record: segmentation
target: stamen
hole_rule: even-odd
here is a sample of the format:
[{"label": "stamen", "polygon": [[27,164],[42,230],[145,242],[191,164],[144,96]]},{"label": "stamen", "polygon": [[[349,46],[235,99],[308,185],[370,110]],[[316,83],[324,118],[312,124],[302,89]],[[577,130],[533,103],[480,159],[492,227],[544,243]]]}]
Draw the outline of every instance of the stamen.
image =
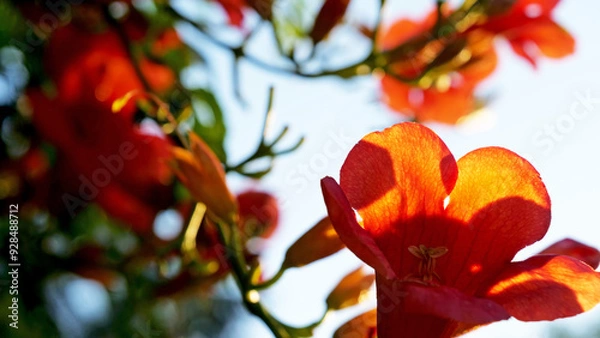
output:
[{"label": "stamen", "polygon": [[[410,246],[408,249],[409,252],[420,260],[418,268],[418,275],[416,275],[417,281],[421,281],[425,284],[431,284],[437,280],[441,282],[441,278],[435,271],[436,263],[436,259],[446,254],[449,250],[445,247],[429,248],[422,244],[418,246]],[[414,280],[413,273],[404,278],[407,280]]]}]

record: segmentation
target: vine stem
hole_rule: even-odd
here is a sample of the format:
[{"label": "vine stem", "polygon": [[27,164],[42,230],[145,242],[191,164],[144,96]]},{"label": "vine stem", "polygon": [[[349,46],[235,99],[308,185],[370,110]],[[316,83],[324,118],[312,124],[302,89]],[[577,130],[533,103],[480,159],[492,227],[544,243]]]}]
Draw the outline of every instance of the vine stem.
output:
[{"label": "vine stem", "polygon": [[[228,257],[228,261],[231,266],[232,271],[237,284],[240,290],[244,305],[250,312],[261,319],[273,333],[276,338],[292,338],[284,325],[277,320],[264,308],[260,302],[260,297],[258,293],[251,285],[251,277],[246,260],[243,254],[243,250],[237,227],[233,226],[227,228],[222,222],[216,222],[216,224],[221,242],[226,246]],[[230,231],[230,239],[225,235]]]},{"label": "vine stem", "polygon": [[[374,35],[369,55],[360,61],[345,67],[333,70],[324,70],[314,73],[306,73],[297,65],[292,68],[285,68],[273,65],[245,52],[244,50],[246,39],[238,46],[232,46],[216,38],[209,32],[207,27],[183,16],[168,4],[166,9],[178,19],[191,24],[211,42],[220,48],[230,50],[234,55],[236,60],[243,59],[263,69],[276,73],[291,74],[303,77],[310,78],[329,76],[351,77],[371,73],[362,71],[364,69],[372,70],[377,68],[381,68],[382,64],[387,64],[389,59],[407,55],[414,48],[440,38],[440,32],[443,22],[449,23],[453,27],[481,5],[481,0],[466,1],[463,6],[443,21],[442,8],[446,0],[436,0],[438,18],[432,32],[428,32],[407,41],[389,50],[378,52]],[[373,32],[376,36],[383,20],[383,10],[387,1],[380,0],[376,23]],[[428,70],[414,78],[405,78],[392,72],[389,73],[398,80],[407,83],[412,83],[427,74]],[[289,60],[294,63],[294,60]]]},{"label": "vine stem", "polygon": [[[163,111],[169,123],[172,125],[177,136],[183,145],[187,148],[190,148],[188,143],[179,130],[177,121],[171,112],[167,104],[164,103],[150,85],[145,75],[141,69],[139,63],[134,54],[132,42],[119,22],[112,16],[105,5],[103,9],[104,16],[107,21],[115,30],[121,42],[125,48],[128,57],[137,76],[140,81],[145,92],[145,95],[157,105],[159,110]],[[133,96],[135,93],[131,91],[125,95],[129,95]],[[179,81],[175,82],[179,85]]]},{"label": "vine stem", "polygon": [[[209,42],[220,48],[228,50],[232,52],[236,60],[241,59],[245,60],[263,69],[271,72],[290,75],[290,74],[308,78],[313,78],[333,75],[346,76],[359,74],[355,71],[360,67],[364,65],[366,60],[370,60],[374,58],[373,52],[363,60],[337,70],[326,70],[315,73],[307,73],[303,72],[295,61],[291,60],[294,64],[294,68],[285,68],[273,65],[255,56],[248,54],[244,51],[245,43],[243,43],[238,46],[232,46],[222,41],[210,34],[207,27],[186,17],[178,12],[177,10],[168,4],[165,9],[177,19],[190,24],[206,37]],[[379,25],[380,17],[378,17],[378,21],[375,30]],[[383,8],[385,1],[381,0],[381,5]],[[373,50],[376,48],[373,43]]]},{"label": "vine stem", "polygon": [[282,266],[275,275],[265,282],[252,285],[253,290],[261,290],[266,289],[270,287],[276,283],[283,275],[286,270],[286,268]]},{"label": "vine stem", "polygon": [[372,31],[372,32],[371,55],[375,55],[377,52],[377,45],[376,41],[380,31],[383,20],[383,16],[384,16],[383,12],[386,5],[386,0],[380,0],[379,3],[379,9],[377,13],[376,23]]}]

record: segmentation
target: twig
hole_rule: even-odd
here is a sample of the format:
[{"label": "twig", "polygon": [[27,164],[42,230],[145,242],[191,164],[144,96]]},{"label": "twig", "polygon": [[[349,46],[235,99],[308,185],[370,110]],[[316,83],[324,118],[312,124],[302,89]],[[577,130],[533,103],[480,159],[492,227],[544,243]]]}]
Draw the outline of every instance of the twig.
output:
[{"label": "twig", "polygon": [[269,172],[271,168],[270,167],[263,171],[255,173],[248,173],[244,171],[244,167],[251,162],[261,158],[267,158],[272,159],[277,156],[289,153],[297,149],[303,142],[305,138],[302,138],[293,146],[284,150],[278,151],[274,151],[273,148],[285,135],[289,129],[288,127],[284,127],[278,136],[271,142],[267,142],[266,140],[270,119],[271,121],[273,109],[272,110],[274,95],[274,89],[270,87],[265,118],[263,123],[260,142],[254,153],[253,153],[236,165],[226,165],[224,169],[228,172],[236,172],[243,175],[256,176],[261,176]]},{"label": "twig", "polygon": [[135,72],[145,90],[151,92],[152,90],[150,85],[142,71],[137,61],[133,52],[132,45],[131,41],[127,34],[120,24],[110,13],[107,6],[103,6],[103,13],[104,17],[109,24],[114,28],[121,42],[124,46],[129,59],[130,59]]},{"label": "twig", "polygon": [[[276,338],[292,338],[284,325],[277,320],[262,306],[258,292],[251,288],[250,273],[249,274],[247,263],[243,254],[243,250],[239,236],[239,231],[236,226],[231,225],[227,230],[222,223],[216,221],[216,224],[221,242],[226,246],[230,265],[237,284],[240,290],[244,305],[250,312],[260,318],[272,332]],[[226,233],[230,230],[230,238],[227,238]]]}]

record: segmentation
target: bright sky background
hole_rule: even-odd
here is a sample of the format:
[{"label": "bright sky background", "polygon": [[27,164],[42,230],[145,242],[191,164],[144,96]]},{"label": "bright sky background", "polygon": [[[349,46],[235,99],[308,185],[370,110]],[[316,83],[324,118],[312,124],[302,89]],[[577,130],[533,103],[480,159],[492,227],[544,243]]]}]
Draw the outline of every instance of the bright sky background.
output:
[{"label": "bright sky background", "polygon": [[[543,60],[536,71],[512,53],[505,42],[498,41],[500,63],[495,73],[482,87],[480,93],[493,98],[483,115],[458,127],[427,125],[439,134],[457,158],[476,148],[493,145],[506,147],[524,156],[534,163],[546,184],[553,202],[553,221],[549,232],[543,240],[526,249],[516,258],[524,258],[565,237],[569,237],[600,248],[600,232],[597,211],[600,206],[600,178],[598,174],[600,137],[600,84],[597,77],[600,73],[600,49],[598,41],[600,2],[589,0],[563,0],[555,12],[555,18],[577,39],[577,54],[559,61]],[[269,86],[275,85],[275,117],[271,131],[275,133],[288,124],[292,130],[286,138],[290,145],[301,136],[306,136],[306,143],[296,152],[277,160],[274,171],[258,185],[250,185],[232,175],[231,180],[239,190],[255,186],[276,193],[282,204],[281,228],[269,242],[264,261],[267,276],[276,271],[288,246],[326,213],[318,181],[327,174],[338,178],[341,165],[351,147],[364,135],[401,121],[401,117],[389,111],[377,101],[378,83],[372,77],[345,81],[332,78],[306,79],[267,72],[247,63],[241,65],[242,94],[250,104],[245,110],[233,99],[230,69],[231,54],[212,48],[209,59],[219,78],[220,101],[224,102],[228,120],[228,145],[233,163],[252,152],[258,139]],[[293,325],[307,324],[319,317],[324,309],[324,298],[343,275],[362,263],[347,251],[302,269],[287,272],[277,286],[262,294],[265,305],[282,320]],[[560,320],[553,323],[523,323],[513,320],[497,323],[471,333],[468,337],[545,337],[551,328],[564,325],[585,335],[585,330],[600,322],[600,306],[593,311],[571,319]],[[330,317],[316,333],[316,337],[330,337],[337,327],[360,312],[375,306],[374,297],[360,308],[341,311]],[[419,19],[430,7],[434,0],[400,5],[390,9],[387,22],[406,14]],[[562,126],[561,140],[554,142],[551,151],[534,143],[535,134],[556,125]],[[373,16],[372,1],[353,0],[349,21]],[[271,337],[259,321],[252,320],[247,323],[255,332],[245,337]],[[579,98],[588,96],[595,100],[586,111]],[[352,44],[351,39],[336,43],[341,53]],[[210,43],[193,34],[193,43],[208,47]],[[569,117],[571,109],[585,116],[577,121]],[[255,50],[262,53],[261,46]]]}]

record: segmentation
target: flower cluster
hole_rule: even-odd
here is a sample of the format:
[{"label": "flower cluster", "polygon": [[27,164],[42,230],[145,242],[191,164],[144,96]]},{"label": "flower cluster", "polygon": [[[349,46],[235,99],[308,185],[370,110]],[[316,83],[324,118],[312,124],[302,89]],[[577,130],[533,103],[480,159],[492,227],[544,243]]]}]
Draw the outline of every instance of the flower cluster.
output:
[{"label": "flower cluster", "polygon": [[[158,126],[147,120],[137,123],[135,106],[132,102],[118,112],[112,110],[113,103],[130,92],[146,90],[129,55],[128,47],[122,39],[140,40],[145,35],[146,23],[140,18],[133,16],[124,21],[124,31],[120,32],[111,27],[88,27],[89,23],[76,21],[54,30],[44,51],[44,66],[53,87],[51,91],[40,88],[30,88],[27,93],[33,122],[42,137],[56,146],[59,166],[56,170],[57,189],[53,193],[72,217],[89,203],[96,202],[112,215],[130,225],[137,231],[145,232],[150,229],[156,213],[171,204],[170,189],[172,175],[166,163],[169,156],[170,142]],[[164,92],[174,85],[175,77],[171,69],[143,57],[139,63],[139,70],[152,90]]]},{"label": "flower cluster", "polygon": [[[387,58],[385,75],[381,78],[382,99],[390,108],[417,121],[434,121],[453,124],[483,105],[473,94],[479,84],[495,70],[498,61],[494,43],[495,38],[505,39],[517,55],[523,58],[535,67],[540,57],[561,58],[573,53],[575,44],[573,37],[553,20],[552,12],[559,1],[527,0],[518,0],[510,8],[498,8],[501,1],[492,1],[485,13],[474,13],[460,14],[462,9],[453,12],[444,6],[441,11],[434,11],[421,21],[402,19],[383,29],[378,37],[378,47]],[[462,21],[457,27],[450,25],[457,17],[457,12]],[[409,53],[398,53],[402,48],[408,48]]]}]

